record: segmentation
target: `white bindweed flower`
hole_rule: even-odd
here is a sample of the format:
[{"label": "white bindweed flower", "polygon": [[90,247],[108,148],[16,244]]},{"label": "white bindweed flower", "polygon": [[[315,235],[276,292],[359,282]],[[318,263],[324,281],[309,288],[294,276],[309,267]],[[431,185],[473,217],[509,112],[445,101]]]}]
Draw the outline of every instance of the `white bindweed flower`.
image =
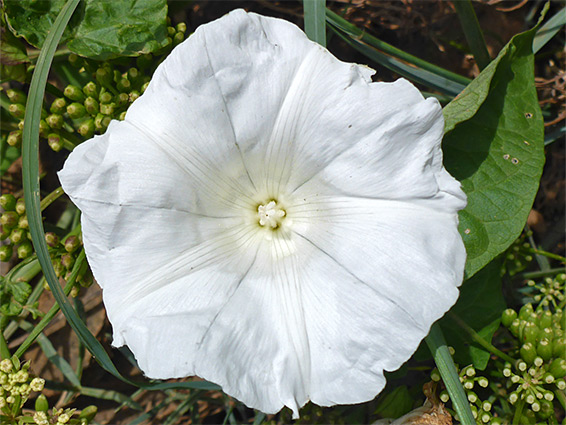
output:
[{"label": "white bindweed flower", "polygon": [[124,122],[112,122],[106,133],[76,147],[59,175],[64,189],[81,210],[85,248],[94,276],[102,287],[105,306],[113,328],[115,346],[128,345],[147,377],[163,379],[196,375],[221,385],[224,391],[252,407],[271,414],[288,405],[295,414],[309,400],[321,405],[370,401],[385,385],[383,370],[395,370],[410,357],[435,321],[456,301],[465,263],[465,250],[457,229],[457,213],[466,203],[459,184],[443,169],[440,145],[443,132],[443,114],[436,99],[425,99],[410,82],[371,83],[371,68],[341,62],[289,22],[237,10],[200,28],[159,66],[146,92],[129,109]]}]

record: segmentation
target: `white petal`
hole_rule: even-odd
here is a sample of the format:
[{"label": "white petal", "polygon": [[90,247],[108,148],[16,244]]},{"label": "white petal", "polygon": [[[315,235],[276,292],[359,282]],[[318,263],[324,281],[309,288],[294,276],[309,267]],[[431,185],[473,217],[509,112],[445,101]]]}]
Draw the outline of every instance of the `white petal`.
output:
[{"label": "white petal", "polygon": [[181,377],[194,374],[221,385],[226,393],[263,412],[275,413],[285,405],[290,407],[297,417],[299,407],[307,403],[310,378],[309,351],[301,292],[302,281],[293,256],[279,258],[272,256],[272,248],[282,255],[290,249],[284,248],[285,240],[272,243],[265,240],[252,262],[236,257],[231,260],[242,272],[237,276],[226,272],[230,264],[221,262],[200,272],[188,274],[136,303],[135,310],[124,324],[123,333],[125,341],[135,354],[142,369],[149,376],[155,378]]}]

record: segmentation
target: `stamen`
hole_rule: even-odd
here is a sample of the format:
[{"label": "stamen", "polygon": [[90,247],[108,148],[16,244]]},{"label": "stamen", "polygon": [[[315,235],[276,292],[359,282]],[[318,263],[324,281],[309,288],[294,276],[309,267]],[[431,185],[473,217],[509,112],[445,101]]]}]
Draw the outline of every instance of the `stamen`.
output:
[{"label": "stamen", "polygon": [[286,214],[285,210],[280,207],[275,200],[271,200],[271,201],[264,205],[258,205],[258,221],[261,226],[268,226],[274,229],[278,228]]}]

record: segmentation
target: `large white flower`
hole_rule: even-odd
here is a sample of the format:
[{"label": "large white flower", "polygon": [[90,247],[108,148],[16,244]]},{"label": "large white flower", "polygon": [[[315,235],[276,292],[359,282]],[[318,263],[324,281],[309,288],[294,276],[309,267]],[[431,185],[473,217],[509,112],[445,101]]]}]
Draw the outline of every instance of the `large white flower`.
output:
[{"label": "large white flower", "polygon": [[456,302],[466,255],[457,228],[457,211],[466,205],[460,186],[443,168],[440,145],[443,132],[442,111],[436,99],[426,99],[405,79],[390,83],[371,83],[372,69],[339,61],[289,22],[237,10],[218,20],[202,26],[174,51],[157,70],[146,92],[131,106],[124,122],[112,122],[106,133],[75,148],[59,175],[65,190],[82,211],[84,243],[90,266],[103,290],[104,302],[114,331],[114,346],[128,345],[148,378],[169,378],[196,375],[221,385],[225,392],[268,414],[289,406],[295,414],[309,400],[321,405],[370,401],[385,385],[383,370],[395,370],[410,357],[432,324]]}]

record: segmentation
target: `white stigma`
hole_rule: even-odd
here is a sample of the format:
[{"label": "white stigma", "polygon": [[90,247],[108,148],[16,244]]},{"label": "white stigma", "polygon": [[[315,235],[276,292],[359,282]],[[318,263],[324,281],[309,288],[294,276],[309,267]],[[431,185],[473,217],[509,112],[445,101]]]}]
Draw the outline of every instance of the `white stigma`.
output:
[{"label": "white stigma", "polygon": [[278,227],[281,223],[286,214],[284,210],[277,205],[276,201],[272,200],[265,205],[258,205],[258,212],[259,224],[262,226],[268,226],[274,229]]}]

